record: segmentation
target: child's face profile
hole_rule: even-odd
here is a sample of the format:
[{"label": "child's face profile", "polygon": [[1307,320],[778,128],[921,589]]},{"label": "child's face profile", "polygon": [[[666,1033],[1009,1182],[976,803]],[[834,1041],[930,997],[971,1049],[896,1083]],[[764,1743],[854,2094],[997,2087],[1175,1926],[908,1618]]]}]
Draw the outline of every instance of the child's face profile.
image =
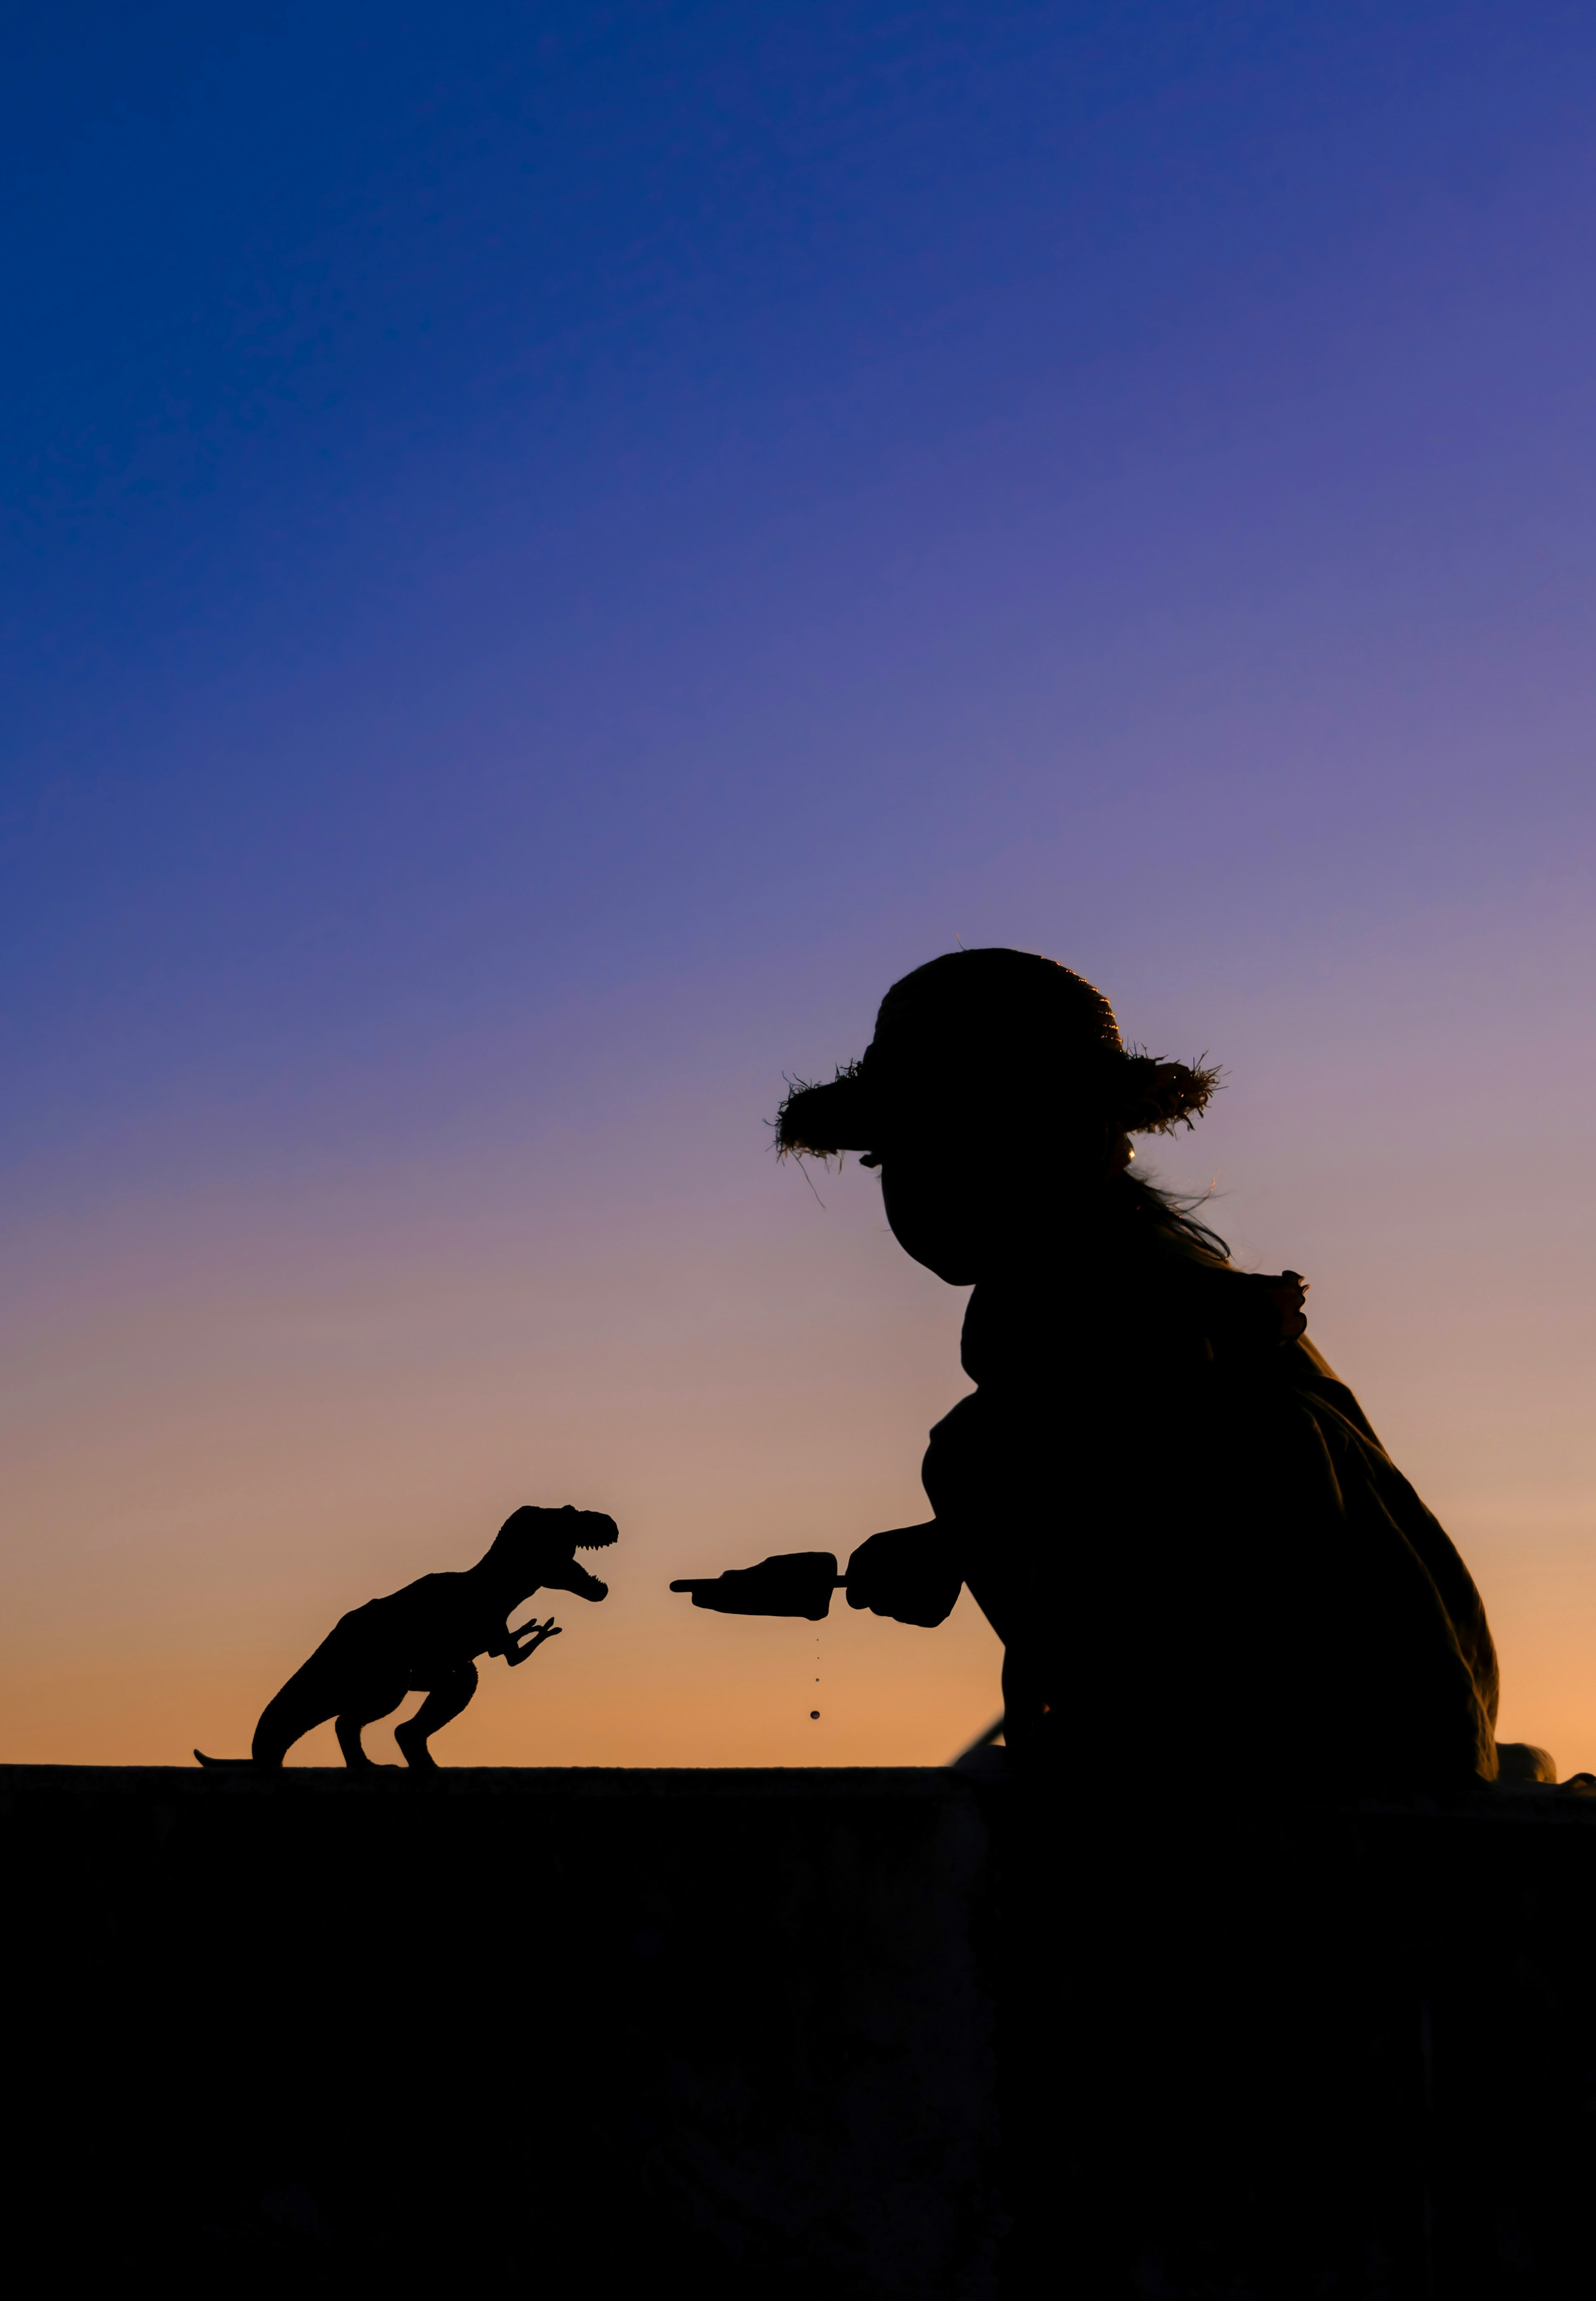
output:
[{"label": "child's face profile", "polygon": [[935,1149],[901,1140],[874,1154],[888,1223],[898,1243],[910,1256],[950,1284],[971,1285],[1040,1246],[1061,1217],[1066,1199],[1125,1168],[1133,1156],[1129,1136],[1092,1127],[1085,1140],[1038,1139],[1016,1124],[968,1147]]},{"label": "child's face profile", "polygon": [[950,1284],[972,1284],[990,1262],[995,1244],[990,1196],[999,1179],[993,1170],[995,1161],[980,1152],[937,1153],[901,1146],[877,1154],[884,1210],[894,1236],[909,1255]]}]

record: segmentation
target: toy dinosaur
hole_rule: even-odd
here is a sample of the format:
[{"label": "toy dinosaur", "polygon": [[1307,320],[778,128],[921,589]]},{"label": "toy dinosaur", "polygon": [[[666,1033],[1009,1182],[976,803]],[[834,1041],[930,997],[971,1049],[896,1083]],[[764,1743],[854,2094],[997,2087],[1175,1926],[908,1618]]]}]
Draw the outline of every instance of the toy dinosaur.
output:
[{"label": "toy dinosaur", "polygon": [[412,1690],[428,1695],[417,1714],[395,1729],[395,1738],[409,1768],[433,1768],[428,1738],[465,1709],[478,1687],[477,1656],[503,1654],[514,1668],[559,1630],[552,1619],[507,1627],[507,1616],[540,1588],[560,1588],[596,1602],[607,1596],[607,1586],[575,1561],[574,1551],[610,1546],[619,1536],[613,1519],[567,1505],[561,1509],[522,1507],[507,1518],[486,1555],[468,1571],[430,1574],[344,1615],[325,1640],[267,1705],[255,1729],[251,1759],[223,1760],[194,1752],[201,1766],[280,1768],[287,1750],[306,1732],[332,1717],[346,1763],[352,1768],[372,1765],[360,1741],[363,1727],[397,1710]]}]

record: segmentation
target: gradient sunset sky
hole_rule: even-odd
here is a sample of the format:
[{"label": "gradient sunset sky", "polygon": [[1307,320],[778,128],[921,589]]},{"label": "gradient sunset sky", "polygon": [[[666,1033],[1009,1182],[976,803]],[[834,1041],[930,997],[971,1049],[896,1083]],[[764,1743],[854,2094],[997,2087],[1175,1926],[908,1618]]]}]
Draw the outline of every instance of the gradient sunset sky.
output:
[{"label": "gradient sunset sky", "polygon": [[348,1605],[478,1554],[513,1505],[572,1501],[621,1519],[608,1604],[555,1603],[566,1633],[513,1677],[497,1662],[437,1754],[451,1763],[941,1762],[996,1712],[998,1648],[968,1599],[936,1634],[848,1615],[814,1628],[695,1614],[666,1581],[918,1518],[924,1431],[959,1394],[963,1300],[895,1248],[871,1176],[777,1163],[767,1130],[784,1086],[859,1053],[887,983],[958,941],[1048,951],[1106,989],[1128,1038],[1224,1065],[1227,1088],[1195,1134],[1142,1160],[1195,1187],[1246,1265],[1309,1274],[1311,1331],[1472,1564],[1503,1653],[1503,1729],[1596,1768],[1596,1427],[1591,1301],[1596,533],[1596,19],[1587,4],[1052,4],[143,5],[13,11],[4,83],[4,272],[3,1399],[6,1760],[186,1762],[191,1745],[241,1753],[263,1703]]}]

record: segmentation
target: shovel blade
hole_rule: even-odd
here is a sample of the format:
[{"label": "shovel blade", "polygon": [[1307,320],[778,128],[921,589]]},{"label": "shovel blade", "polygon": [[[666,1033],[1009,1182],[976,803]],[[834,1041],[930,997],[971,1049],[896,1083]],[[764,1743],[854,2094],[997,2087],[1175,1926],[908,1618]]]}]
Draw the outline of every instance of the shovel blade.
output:
[{"label": "shovel blade", "polygon": [[728,1570],[717,1577],[673,1582],[673,1591],[691,1593],[693,1605],[723,1613],[772,1617],[793,1617],[816,1620],[826,1618],[833,1590],[840,1586],[835,1555],[821,1552],[779,1554],[747,1569]]}]

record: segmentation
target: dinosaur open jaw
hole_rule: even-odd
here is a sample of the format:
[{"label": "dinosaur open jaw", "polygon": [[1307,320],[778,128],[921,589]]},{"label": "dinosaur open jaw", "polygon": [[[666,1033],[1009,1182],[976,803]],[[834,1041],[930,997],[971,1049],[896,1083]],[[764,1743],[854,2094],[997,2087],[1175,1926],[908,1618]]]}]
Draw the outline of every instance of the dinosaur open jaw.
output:
[{"label": "dinosaur open jaw", "polygon": [[602,1512],[579,1510],[568,1503],[557,1509],[524,1505],[512,1513],[498,1530],[490,1549],[503,1558],[559,1554],[569,1556],[576,1551],[609,1547],[618,1540],[619,1529],[614,1519]]}]

